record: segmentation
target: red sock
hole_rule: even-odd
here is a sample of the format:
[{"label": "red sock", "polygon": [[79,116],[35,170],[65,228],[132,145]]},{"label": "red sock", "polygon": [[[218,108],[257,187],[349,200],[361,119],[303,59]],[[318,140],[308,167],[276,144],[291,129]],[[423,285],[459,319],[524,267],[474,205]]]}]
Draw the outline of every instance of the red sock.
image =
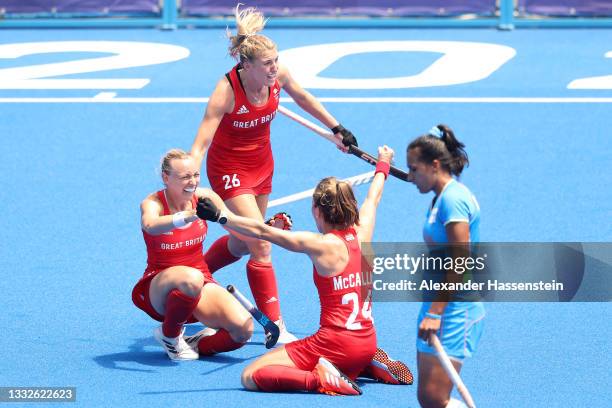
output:
[{"label": "red sock", "polygon": [[162,324],[162,331],[165,337],[175,337],[179,336],[183,325],[191,315],[197,306],[201,296],[193,297],[188,296],[176,288],[168,293],[166,300],[164,320]]},{"label": "red sock", "polygon": [[261,262],[250,260],[247,264],[247,276],[250,288],[258,309],[267,316],[270,320],[275,321],[280,320],[280,311],[279,296],[275,276],[274,269],[271,263],[267,262]]},{"label": "red sock", "polygon": [[217,353],[231,351],[239,348],[245,343],[238,343],[233,340],[228,332],[223,329],[219,329],[215,335],[203,337],[198,343],[198,350],[201,355],[212,355]]},{"label": "red sock", "polygon": [[260,390],[269,392],[280,391],[300,390],[307,391],[316,391],[320,385],[319,379],[313,372],[301,370],[297,368],[278,365],[271,365],[265,366],[257,370],[253,373],[252,378],[255,383]]},{"label": "red sock", "polygon": [[228,242],[230,235],[225,235],[214,242],[205,254],[204,257],[211,274],[220,269],[239,260],[241,257],[236,257],[229,251]]}]

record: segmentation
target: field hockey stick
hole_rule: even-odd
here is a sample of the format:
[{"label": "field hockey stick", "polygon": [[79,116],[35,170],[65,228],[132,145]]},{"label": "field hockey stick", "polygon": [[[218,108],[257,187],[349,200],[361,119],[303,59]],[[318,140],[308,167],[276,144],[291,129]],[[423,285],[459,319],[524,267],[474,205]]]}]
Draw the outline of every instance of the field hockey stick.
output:
[{"label": "field hockey stick", "polygon": [[457,372],[446,352],[442,346],[439,339],[436,334],[431,334],[431,343],[436,351],[439,361],[466,404],[470,408],[477,408],[470,393]]},{"label": "field hockey stick", "polygon": [[[293,120],[311,130],[317,134],[330,141],[340,148],[347,148],[342,143],[332,132],[321,127],[294,112],[284,107],[279,105],[278,111]],[[348,148],[350,153],[371,164],[372,165],[376,166],[377,162],[376,158],[368,153],[353,145],[349,145]],[[390,174],[399,179],[405,181],[407,181],[408,174],[402,170],[394,166],[390,166]]]},{"label": "field hockey stick", "polygon": [[267,349],[271,348],[277,343],[280,333],[279,327],[257,308],[236,288],[232,285],[228,285],[226,288],[253,317],[256,321],[264,327],[266,339],[265,345]]},{"label": "field hockey stick", "polygon": [[[267,208],[270,208],[301,200],[307,198],[311,198],[314,191],[314,189],[310,189],[301,192],[277,199],[269,201]],[[374,177],[375,174],[373,170],[369,172],[365,173],[344,179],[341,181],[347,182],[349,185],[354,186],[370,183]]]}]

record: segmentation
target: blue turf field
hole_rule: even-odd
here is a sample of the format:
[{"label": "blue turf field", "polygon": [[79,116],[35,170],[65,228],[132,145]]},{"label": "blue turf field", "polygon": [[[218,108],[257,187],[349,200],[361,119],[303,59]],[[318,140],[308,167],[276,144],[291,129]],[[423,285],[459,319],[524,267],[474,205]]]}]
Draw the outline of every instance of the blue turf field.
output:
[{"label": "blue turf field", "polygon": [[[239,406],[417,407],[416,388],[363,383],[364,395],[358,398],[333,398],[319,395],[253,393],[241,390],[239,376],[243,367],[265,351],[259,329],[250,344],[235,352],[195,362],[177,364],[170,362],[151,336],[155,323],[131,304],[130,290],[144,269],[146,258],[139,226],[139,204],[146,194],[162,186],[156,171],[160,155],[173,146],[189,149],[204,108],[204,102],[185,99],[170,101],[155,98],[207,98],[218,78],[231,67],[222,30],[162,32],[150,30],[0,30],[0,44],[48,41],[133,41],[172,44],[188,48],[190,56],[172,63],[65,76],[69,78],[150,78],[150,83],[140,89],[0,89],[0,134],[3,140],[0,173],[4,176],[0,208],[3,222],[2,266],[0,386],[76,386],[78,406],[217,406],[224,403]],[[396,89],[310,89],[320,98],[443,98],[436,100],[410,99],[394,102],[377,100],[324,102],[330,111],[357,135],[361,146],[372,153],[383,142],[396,149],[398,165],[405,166],[404,150],[408,141],[440,122],[450,124],[467,147],[472,163],[462,179],[477,195],[482,209],[481,235],[482,241],[612,241],[612,145],[608,131],[612,126],[612,89],[566,89],[577,78],[610,75],[612,62],[603,55],[612,50],[610,30],[525,30],[510,32],[487,30],[308,30],[269,30],[281,49],[334,42],[419,40],[485,42],[513,47],[517,54],[486,79],[461,85]],[[464,366],[463,377],[480,407],[604,407],[612,384],[607,349],[611,335],[610,303],[532,304],[488,304],[485,331],[477,355]],[[276,168],[273,199],[311,188],[323,176],[348,177],[371,170],[364,162],[343,155],[326,142],[280,115],[272,126]],[[318,322],[318,303],[306,257],[274,249],[283,313],[291,330],[300,337],[315,332]],[[381,241],[418,241],[427,204],[432,197],[419,195],[413,186],[391,179],[381,203],[375,238]],[[354,53],[329,66],[321,75],[336,78],[373,78],[415,75],[437,59],[432,52],[410,53]],[[418,304],[375,304],[374,314],[381,344],[394,357],[403,359],[416,371],[414,341]],[[97,56],[92,52],[30,55],[14,59],[0,53],[0,69]],[[283,206],[293,217],[296,228],[314,230],[307,199]],[[214,275],[221,283],[233,283],[247,292],[243,261]],[[115,100],[97,103],[90,99],[102,92],[116,92]],[[211,226],[208,244],[223,232],[216,226]],[[487,103],[482,97],[521,98]],[[368,187],[357,188],[360,199]],[[558,98],[538,102],[535,97]],[[453,97],[472,98],[458,103]]]}]

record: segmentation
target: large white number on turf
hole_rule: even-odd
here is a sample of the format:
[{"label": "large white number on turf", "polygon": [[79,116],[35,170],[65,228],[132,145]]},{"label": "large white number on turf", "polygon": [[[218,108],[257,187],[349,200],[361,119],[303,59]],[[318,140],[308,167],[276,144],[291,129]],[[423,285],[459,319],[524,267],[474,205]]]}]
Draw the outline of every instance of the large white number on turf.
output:
[{"label": "large white number on turf", "polygon": [[[355,292],[350,292],[343,295],[342,300],[342,304],[348,304],[350,301],[353,305],[353,309],[344,326],[349,330],[358,330],[362,328],[361,322],[354,322],[357,318],[359,312],[358,299],[358,294]],[[371,310],[370,304],[371,296],[371,291],[366,298],[363,305],[361,312],[364,319],[368,319],[373,320]]]},{"label": "large white number on turf", "polygon": [[[439,41],[374,41],[370,42],[355,42],[324,44],[289,49],[281,52],[280,61],[288,67],[295,78],[304,88],[337,89],[377,89],[410,88],[454,85],[477,81],[488,77],[517,53],[513,48],[502,45],[484,43]],[[322,77],[317,74],[342,57],[353,54],[377,52],[432,52],[442,54],[437,60],[419,74],[389,78],[361,79],[335,78]],[[396,69],[401,73],[401,66]]]},{"label": "large white number on turf", "polygon": [[[574,80],[568,84],[567,89],[612,89],[612,75],[603,75],[605,76],[600,76],[583,78]],[[612,51],[608,51],[605,55],[606,58],[612,58]]]},{"label": "large white number on turf", "polygon": [[71,79],[46,79],[50,77],[152,65],[176,61],[187,57],[190,53],[187,48],[168,44],[137,42],[99,41],[66,41],[64,42],[39,42],[8,44],[0,45],[0,58],[17,58],[28,55],[51,53],[80,52],[96,52],[116,55],[95,58],[91,58],[54,63],[0,69],[0,89],[140,89],[151,81],[145,78]]}]

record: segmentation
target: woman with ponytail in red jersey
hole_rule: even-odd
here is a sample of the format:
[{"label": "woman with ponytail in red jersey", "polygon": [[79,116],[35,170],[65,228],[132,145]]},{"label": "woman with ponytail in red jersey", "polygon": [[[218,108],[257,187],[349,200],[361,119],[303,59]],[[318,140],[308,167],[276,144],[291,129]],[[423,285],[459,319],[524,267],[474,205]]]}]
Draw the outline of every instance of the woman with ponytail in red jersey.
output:
[{"label": "woman with ponytail in red jersey", "polygon": [[359,210],[350,184],[331,177],[322,180],[313,192],[312,211],[319,233],[287,231],[269,226],[261,221],[239,216],[219,209],[209,200],[199,200],[197,213],[201,218],[222,223],[227,228],[240,234],[265,240],[281,246],[291,251],[305,253],[313,262],[313,279],[318,291],[321,304],[320,327],[315,334],[280,347],[266,354],[248,366],[242,373],[242,385],[249,390],[274,391],[303,390],[335,395],[360,395],[361,390],[354,380],[364,374],[381,381],[396,384],[412,384],[412,374],[404,364],[390,359],[383,350],[377,348],[376,335],[371,316],[371,299],[372,283],[369,265],[365,264],[361,254],[361,243],[371,241],[376,217],[376,209],[381,198],[385,180],[388,174],[393,151],[385,146],[380,148],[376,173],[366,199]]},{"label": "woman with ponytail in red jersey", "polygon": [[[274,164],[270,142],[270,124],[277,111],[281,89],[285,90],[299,106],[327,126],[342,139],[345,145],[358,145],[355,137],[347,130],[308,92],[303,89],[291,76],[288,70],[278,63],[278,51],[274,42],[258,32],[264,28],[265,22],[263,15],[253,8],[240,9],[236,7],[236,36],[227,31],[230,41],[229,54],[239,62],[217,84],[211,96],[191,150],[198,168],[207,152],[206,171],[211,187],[224,201],[226,206],[234,213],[257,220],[264,220],[272,185]],[[281,317],[278,289],[270,254],[271,248],[269,243],[259,240],[241,241],[233,235],[227,235],[214,242],[205,257],[211,273],[238,260],[243,255],[250,255],[246,268],[250,288],[258,308],[281,327],[279,343],[283,344],[296,339],[285,330]]]}]

